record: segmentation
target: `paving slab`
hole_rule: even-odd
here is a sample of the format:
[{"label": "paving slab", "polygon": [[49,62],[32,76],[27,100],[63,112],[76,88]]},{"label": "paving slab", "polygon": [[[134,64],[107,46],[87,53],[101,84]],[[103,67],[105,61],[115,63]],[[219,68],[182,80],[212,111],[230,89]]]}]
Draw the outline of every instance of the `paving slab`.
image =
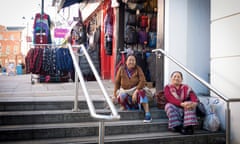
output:
[{"label": "paving slab", "polygon": [[[71,82],[47,83],[37,82],[33,84],[31,82],[31,74],[27,74],[11,76],[3,75],[0,74],[0,101],[74,101],[75,95],[75,82]],[[102,92],[97,82],[98,81],[85,81],[90,97],[94,100],[104,100],[104,97]],[[109,96],[113,95],[113,89],[114,85],[112,81],[110,80],[102,80],[102,82]],[[78,88],[79,94],[78,99],[81,100],[85,100],[85,98],[83,94],[82,88],[79,83],[79,90]]]}]

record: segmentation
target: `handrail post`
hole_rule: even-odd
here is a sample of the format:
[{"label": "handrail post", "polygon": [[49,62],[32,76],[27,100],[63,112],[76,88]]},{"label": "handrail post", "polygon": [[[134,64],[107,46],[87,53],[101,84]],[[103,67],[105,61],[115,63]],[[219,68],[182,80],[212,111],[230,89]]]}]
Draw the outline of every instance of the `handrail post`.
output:
[{"label": "handrail post", "polygon": [[231,112],[229,107],[229,103],[227,100],[226,104],[227,102],[227,104],[226,108],[227,106],[226,111],[225,121],[226,129],[226,144],[230,144],[230,138],[231,130],[231,126],[230,122]]},{"label": "handrail post", "polygon": [[74,54],[71,44],[68,44],[70,52],[73,62],[75,69],[75,88],[76,88],[75,92],[74,110],[78,111],[77,103],[78,105],[78,78],[79,80],[83,91],[84,97],[85,95],[86,100],[91,116],[95,118],[100,119],[99,124],[99,144],[104,144],[105,129],[104,124],[104,120],[118,120],[120,119],[120,115],[118,113],[106,91],[103,85],[96,69],[95,68],[93,63],[87,51],[86,50],[84,45],[80,45],[76,47],[78,47],[82,50],[92,70],[103,93],[106,100],[106,101],[110,107],[110,109],[112,113],[109,115],[97,114],[92,100],[89,96],[86,86],[85,81],[84,83],[84,78],[79,65],[79,57],[75,55]]},{"label": "handrail post", "polygon": [[[77,72],[75,70],[75,96],[74,103],[74,107],[72,111],[76,112],[79,111],[78,104],[78,94],[79,84],[79,80]],[[75,55],[76,59],[79,64],[79,57],[76,53]]]},{"label": "handrail post", "polygon": [[99,139],[98,144],[104,144],[105,128],[103,119],[102,121],[101,119],[99,122]]}]

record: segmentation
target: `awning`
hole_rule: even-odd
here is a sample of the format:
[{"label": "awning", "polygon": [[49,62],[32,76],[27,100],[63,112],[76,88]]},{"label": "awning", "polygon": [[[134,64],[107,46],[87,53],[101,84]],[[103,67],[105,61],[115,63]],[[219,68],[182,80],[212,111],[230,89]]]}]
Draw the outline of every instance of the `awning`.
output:
[{"label": "awning", "polygon": [[82,2],[84,0],[62,0],[63,3],[62,8],[64,8],[72,5],[78,3]]},{"label": "awning", "polygon": [[63,8],[68,7],[74,4],[83,2],[85,0],[60,0],[60,2],[57,0],[53,0],[52,2],[52,6],[54,6],[58,5],[58,12]]},{"label": "awning", "polygon": [[[72,0],[63,0],[57,1],[59,0],[53,0],[53,6],[54,6],[58,5],[59,11],[64,7],[62,6],[66,7],[71,6],[71,5],[79,3],[79,9],[81,10],[82,18],[82,19],[85,24],[88,23],[91,18],[102,9],[102,4],[104,4],[104,0]],[[73,14],[71,18],[68,19],[75,19],[73,18],[78,17],[78,15],[74,15],[76,9],[73,10],[75,11],[70,13]],[[70,25],[72,26],[76,24],[78,22],[76,21],[72,21]]]},{"label": "awning", "polygon": [[59,11],[63,8],[68,7],[74,4],[79,3],[80,3],[84,2],[88,4],[92,3],[101,2],[104,0],[60,0],[60,2],[56,1],[58,0],[53,0],[52,4],[53,6],[57,4],[55,3],[59,3],[58,7],[58,11]]},{"label": "awning", "polygon": [[83,21],[85,21],[93,15],[95,15],[100,9],[101,11],[101,5],[104,3],[101,1],[99,2],[89,3],[82,9],[81,10]]}]

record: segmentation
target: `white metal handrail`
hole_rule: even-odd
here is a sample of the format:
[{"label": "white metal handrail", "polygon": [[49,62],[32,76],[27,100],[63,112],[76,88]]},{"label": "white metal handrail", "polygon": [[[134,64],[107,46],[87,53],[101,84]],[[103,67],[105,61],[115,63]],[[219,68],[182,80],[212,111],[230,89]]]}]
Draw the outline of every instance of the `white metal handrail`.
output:
[{"label": "white metal handrail", "polygon": [[[90,114],[93,118],[100,119],[99,130],[99,143],[102,144],[104,143],[104,120],[119,120],[120,118],[120,116],[117,111],[112,101],[108,95],[103,85],[99,75],[88,53],[84,45],[83,44],[79,45],[73,46],[70,44],[68,44],[68,45],[75,69],[75,73],[76,73],[78,77],[83,90],[84,95],[86,99]],[[84,79],[79,65],[75,55],[72,47],[76,47],[80,48],[83,52],[86,58],[95,77],[102,91],[106,101],[109,106],[111,113],[110,115],[98,114],[96,112],[93,102],[88,93]],[[77,104],[77,97],[75,100],[75,104]],[[76,93],[76,97],[78,94],[79,93]],[[77,81],[78,83],[78,80],[75,80],[75,82]],[[76,88],[77,90],[77,87]]]},{"label": "white metal handrail", "polygon": [[153,53],[154,51],[157,56],[159,53],[159,52],[163,54],[163,55],[167,57],[176,64],[192,76],[197,80],[207,87],[209,89],[214,93],[220,98],[226,102],[227,103],[225,112],[226,112],[225,118],[226,130],[226,144],[230,144],[230,131],[231,133],[230,124],[230,113],[231,115],[230,106],[229,102],[240,102],[240,99],[238,98],[229,98],[225,96],[219,91],[216,89],[211,85],[195,74],[188,69],[182,64],[179,62],[174,58],[165,52],[163,49],[159,48],[160,49],[156,49],[152,50]]}]

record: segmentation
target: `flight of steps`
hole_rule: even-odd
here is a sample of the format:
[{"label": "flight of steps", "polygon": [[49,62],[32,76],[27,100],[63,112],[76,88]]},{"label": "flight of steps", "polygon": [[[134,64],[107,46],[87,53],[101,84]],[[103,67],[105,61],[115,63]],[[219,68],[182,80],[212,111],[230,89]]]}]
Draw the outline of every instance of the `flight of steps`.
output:
[{"label": "flight of steps", "polygon": [[[94,144],[98,143],[99,120],[91,118],[85,101],[80,101],[79,104],[80,112],[72,112],[73,105],[73,101],[53,101],[49,102],[43,101],[37,102],[0,102],[0,143],[3,144],[49,144]],[[143,123],[144,115],[143,111],[118,111],[122,118],[118,121],[108,121],[104,123],[105,127],[105,143],[108,144],[185,144],[218,144],[225,143],[225,133],[220,131],[220,132],[211,133],[197,128],[194,135],[182,135],[168,130],[168,120],[164,111],[152,106],[151,111],[153,122],[151,123]],[[93,101],[98,113],[102,113],[109,114],[110,112],[105,106],[105,102],[101,101]]]}]

